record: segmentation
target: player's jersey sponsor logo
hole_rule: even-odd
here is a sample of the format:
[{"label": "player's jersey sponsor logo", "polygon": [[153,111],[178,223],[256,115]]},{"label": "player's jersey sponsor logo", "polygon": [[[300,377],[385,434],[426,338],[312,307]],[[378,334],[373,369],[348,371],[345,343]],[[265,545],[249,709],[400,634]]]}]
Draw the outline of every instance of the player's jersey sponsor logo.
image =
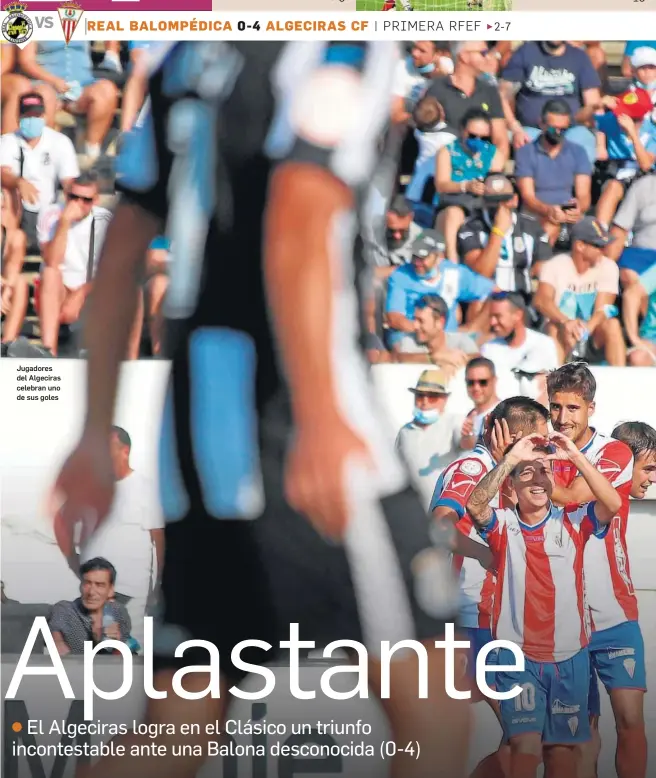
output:
[{"label": "player's jersey sponsor logo", "polygon": [[630,658],[623,661],[623,666],[632,680],[635,672],[636,663],[635,659]]},{"label": "player's jersey sponsor logo", "polygon": [[608,657],[610,660],[622,657],[633,656],[635,655],[635,649],[631,648],[621,648],[623,649],[609,650],[608,653]]},{"label": "player's jersey sponsor logo", "polygon": [[553,703],[551,711],[553,715],[564,714],[574,714],[580,712],[580,705],[567,705],[557,698]]}]

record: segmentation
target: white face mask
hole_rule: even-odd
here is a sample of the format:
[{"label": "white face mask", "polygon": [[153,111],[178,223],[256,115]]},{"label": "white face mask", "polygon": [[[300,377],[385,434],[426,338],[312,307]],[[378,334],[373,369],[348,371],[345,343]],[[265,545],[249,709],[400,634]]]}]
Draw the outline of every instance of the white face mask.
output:
[{"label": "white face mask", "polygon": [[431,425],[438,421],[440,414],[439,410],[434,409],[430,410],[421,410],[415,407],[413,417],[417,423],[425,425]]}]

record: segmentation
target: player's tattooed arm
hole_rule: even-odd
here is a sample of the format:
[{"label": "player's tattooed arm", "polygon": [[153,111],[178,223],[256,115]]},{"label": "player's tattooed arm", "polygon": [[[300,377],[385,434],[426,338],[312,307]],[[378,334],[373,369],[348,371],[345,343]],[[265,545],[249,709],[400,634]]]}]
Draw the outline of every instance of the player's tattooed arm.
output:
[{"label": "player's tattooed arm", "polygon": [[492,470],[488,473],[474,489],[471,494],[467,504],[467,509],[474,523],[480,528],[486,527],[492,520],[494,512],[489,504],[499,491],[503,483],[517,463],[515,457],[507,456]]}]

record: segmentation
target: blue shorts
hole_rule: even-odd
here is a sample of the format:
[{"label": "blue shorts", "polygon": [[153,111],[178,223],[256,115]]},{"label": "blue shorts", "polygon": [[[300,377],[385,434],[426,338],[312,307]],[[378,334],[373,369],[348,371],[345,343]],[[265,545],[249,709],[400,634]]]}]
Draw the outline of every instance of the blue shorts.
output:
[{"label": "blue shorts", "polygon": [[[466,638],[470,644],[467,669],[469,677],[475,681],[476,679],[476,660],[481,649],[486,645],[494,640],[490,629],[480,628],[464,628]],[[496,672],[488,672],[485,674],[487,686],[493,689],[496,688]],[[486,660],[486,666],[495,665],[497,661],[498,648],[494,651],[489,653]]]},{"label": "blue shorts", "polygon": [[639,624],[635,621],[628,621],[614,627],[592,633],[589,649],[596,695],[592,691],[593,680],[591,676],[591,692],[589,702],[589,712],[591,716],[600,716],[600,703],[597,678],[600,679],[607,691],[625,688],[647,691],[644,642]]},{"label": "blue shorts", "polygon": [[629,269],[634,271],[639,275],[643,274],[647,270],[656,263],[656,250],[637,247],[628,247],[623,250],[618,262],[618,266],[622,269]]},{"label": "blue shorts", "polygon": [[[591,734],[588,713],[588,697],[590,682],[590,662],[588,650],[584,649],[571,658],[560,663],[538,663],[526,658],[524,672],[496,671],[496,688],[498,692],[506,692],[518,685],[522,687],[522,693],[513,699],[500,701],[502,724],[505,738],[510,739],[517,736],[530,733],[540,733],[544,744],[557,745],[571,745],[589,741]],[[499,666],[515,664],[514,654],[506,649],[499,649],[497,660]]]}]

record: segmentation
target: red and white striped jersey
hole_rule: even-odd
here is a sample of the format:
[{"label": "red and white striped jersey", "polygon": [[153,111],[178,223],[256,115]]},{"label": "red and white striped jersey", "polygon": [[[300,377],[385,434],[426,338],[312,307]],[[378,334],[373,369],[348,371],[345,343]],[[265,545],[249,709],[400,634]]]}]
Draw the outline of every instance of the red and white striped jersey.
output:
[{"label": "red and white striped jersey", "polygon": [[[473,490],[483,478],[495,467],[495,463],[489,451],[483,445],[478,445],[468,454],[459,458],[444,470],[437,482],[431,503],[431,512],[438,507],[448,507],[455,511],[459,518],[456,528],[466,536],[484,544],[466,511],[467,502]],[[460,625],[465,628],[490,628],[492,603],[492,599],[495,587],[495,575],[483,568],[477,560],[454,555],[454,569],[460,573]],[[499,507],[499,496],[494,498],[493,507]]]},{"label": "red and white striped jersey", "polygon": [[552,505],[545,517],[538,525],[530,526],[523,523],[515,509],[495,510],[491,524],[480,532],[488,543],[494,556],[497,569],[497,579],[492,618],[492,630],[495,638],[509,640],[518,645],[529,659],[538,662],[562,662],[577,653],[589,643],[588,623],[585,612],[583,572],[583,556],[585,544],[594,535],[604,536],[608,528],[599,525],[594,512],[594,502],[577,508],[563,509]]},{"label": "red and white striped jersey", "polygon": [[[588,459],[611,483],[622,497],[622,506],[603,539],[594,538],[586,547],[584,558],[584,569],[587,605],[589,609],[592,630],[604,630],[625,622],[638,619],[638,604],[631,577],[626,536],[630,504],[629,497],[632,481],[634,458],[628,445],[595,431],[593,437],[582,450]],[[577,475],[575,468],[561,471],[558,482],[568,487]]]}]

